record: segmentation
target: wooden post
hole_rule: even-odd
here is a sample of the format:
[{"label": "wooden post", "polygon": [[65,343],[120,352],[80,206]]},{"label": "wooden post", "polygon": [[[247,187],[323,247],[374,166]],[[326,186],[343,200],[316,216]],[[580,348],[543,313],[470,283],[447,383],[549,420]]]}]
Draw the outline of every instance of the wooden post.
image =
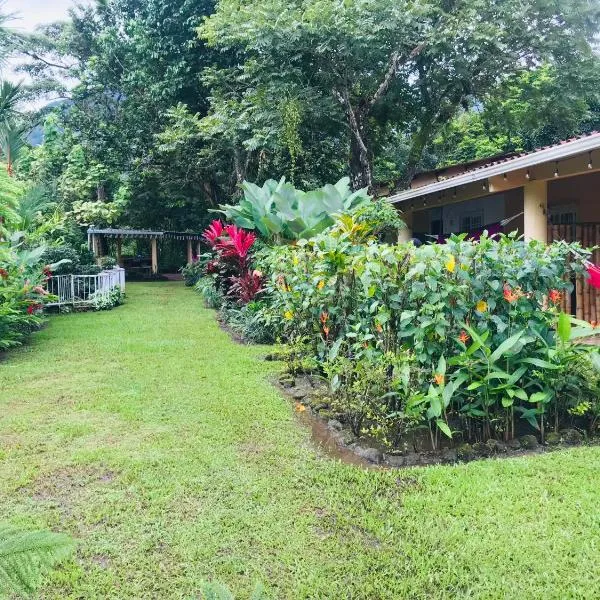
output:
[{"label": "wooden post", "polygon": [[188,264],[192,263],[193,261],[193,257],[192,240],[188,238],[187,243],[187,260]]},{"label": "wooden post", "polygon": [[92,247],[95,258],[97,264],[100,264],[100,260],[102,256],[102,240],[99,234],[92,234]]},{"label": "wooden post", "polygon": [[118,237],[117,239],[116,237],[116,257],[117,263],[119,267],[123,267],[122,250],[122,238]]},{"label": "wooden post", "polygon": [[406,227],[399,230],[398,235],[398,243],[404,243],[408,242],[412,239],[413,235],[412,226],[413,228],[413,216],[412,212],[408,213],[402,213],[402,219],[404,220]]},{"label": "wooden post", "polygon": [[154,275],[158,274],[158,253],[157,238],[151,238],[151,243],[152,265],[152,274]]},{"label": "wooden post", "polygon": [[547,243],[548,232],[547,219],[547,181],[535,181],[528,182],[524,187],[524,236],[527,241],[532,240],[538,240]]},{"label": "wooden post", "polygon": [[198,258],[201,254],[201,243],[199,240],[196,245],[196,255]]}]

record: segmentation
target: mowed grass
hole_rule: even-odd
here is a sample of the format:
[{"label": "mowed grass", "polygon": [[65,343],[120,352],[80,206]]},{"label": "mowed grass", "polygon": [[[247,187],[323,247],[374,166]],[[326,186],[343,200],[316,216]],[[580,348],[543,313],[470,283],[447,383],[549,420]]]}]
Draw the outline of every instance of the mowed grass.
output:
[{"label": "mowed grass", "polygon": [[272,598],[600,598],[600,448],[580,448],[536,457],[399,471],[367,471],[330,460],[314,450],[308,432],[296,421],[291,404],[268,383],[278,366],[262,360],[265,348],[239,346],[217,327],[213,312],[203,309],[199,298],[179,283],[130,284],[127,305],[107,313],[73,314],[52,318],[48,327],[34,336],[32,345],[11,353],[0,365],[0,519],[26,526],[67,532],[79,540],[77,555],[53,574],[39,596],[45,598],[198,598],[202,581],[218,580],[229,586],[238,598],[248,598],[256,582],[263,582]]}]

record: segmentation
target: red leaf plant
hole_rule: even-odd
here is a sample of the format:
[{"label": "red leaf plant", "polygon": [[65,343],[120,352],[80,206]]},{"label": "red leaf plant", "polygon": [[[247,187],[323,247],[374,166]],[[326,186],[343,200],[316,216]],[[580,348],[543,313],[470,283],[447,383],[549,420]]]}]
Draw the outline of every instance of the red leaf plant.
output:
[{"label": "red leaf plant", "polygon": [[250,249],[256,240],[255,234],[244,230],[234,225],[230,225],[225,228],[226,235],[218,239],[215,245],[216,249],[220,252],[224,259],[233,259],[238,263],[241,268],[246,268],[248,260],[248,254]]},{"label": "red leaf plant", "polygon": [[219,220],[214,220],[210,225],[205,231],[202,236],[209,246],[215,249],[217,242],[223,233],[224,227],[223,223]]},{"label": "red leaf plant", "polygon": [[231,286],[227,294],[234,297],[242,304],[247,304],[255,299],[257,295],[263,291],[264,277],[260,271],[255,270],[251,272],[249,270],[240,277],[230,277]]}]

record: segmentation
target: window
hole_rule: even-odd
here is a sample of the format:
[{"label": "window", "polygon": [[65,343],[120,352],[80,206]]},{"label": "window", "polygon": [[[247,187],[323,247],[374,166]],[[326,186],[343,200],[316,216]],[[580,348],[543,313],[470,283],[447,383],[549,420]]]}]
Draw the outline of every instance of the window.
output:
[{"label": "window", "polygon": [[468,213],[464,213],[461,217],[461,233],[467,233],[475,230],[480,229],[484,226],[484,217],[483,210],[479,210],[477,211],[473,211]]}]

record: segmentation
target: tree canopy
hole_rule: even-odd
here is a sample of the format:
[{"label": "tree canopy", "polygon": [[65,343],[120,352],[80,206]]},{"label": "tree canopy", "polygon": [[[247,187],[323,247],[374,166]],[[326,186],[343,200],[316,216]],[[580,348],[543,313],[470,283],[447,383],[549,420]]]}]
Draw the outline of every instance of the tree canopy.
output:
[{"label": "tree canopy", "polygon": [[97,0],[93,5],[74,7],[67,22],[49,24],[27,38],[0,34],[0,43],[9,44],[25,58],[21,69],[33,78],[25,91],[31,97],[48,97],[56,100],[30,119],[44,130],[44,145],[22,151],[16,174],[46,187],[83,224],[89,221],[171,229],[195,229],[209,220],[208,210],[239,196],[245,179],[259,184],[285,175],[297,188],[312,189],[350,175],[353,189],[404,186],[417,170],[514,150],[527,149],[595,128],[599,119],[599,63],[592,44],[598,29],[598,4],[572,0],[557,3],[544,0],[432,0],[416,3],[403,0],[202,0]]}]

